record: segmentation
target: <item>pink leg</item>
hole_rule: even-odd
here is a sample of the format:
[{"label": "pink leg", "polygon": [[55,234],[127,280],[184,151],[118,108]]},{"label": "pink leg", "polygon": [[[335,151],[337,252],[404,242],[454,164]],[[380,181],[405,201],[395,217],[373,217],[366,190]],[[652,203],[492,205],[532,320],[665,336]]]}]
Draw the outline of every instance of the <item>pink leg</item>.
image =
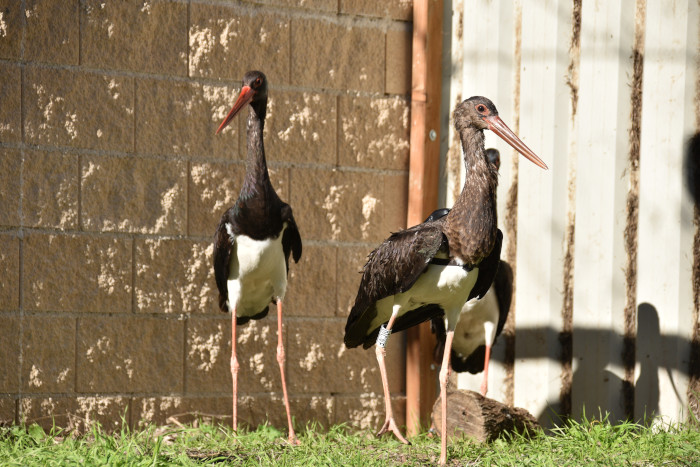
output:
[{"label": "pink leg", "polygon": [[237,342],[236,337],[236,312],[234,308],[232,312],[232,353],[230,363],[232,377],[233,407],[232,427],[235,432],[237,429],[237,376],[239,369],[239,364],[236,355],[236,346]]},{"label": "pink leg", "polygon": [[482,396],[486,396],[488,388],[488,372],[490,359],[491,347],[490,345],[486,345],[485,358],[484,364],[483,381],[481,385],[481,392]]},{"label": "pink leg", "polygon": [[281,377],[284,401],[287,415],[289,435],[288,436],[288,441],[292,444],[299,445],[300,443],[295,434],[292,424],[286,384],[284,367],[285,365],[285,352],[283,342],[282,310],[282,302],[279,298],[277,301],[278,321],[278,335],[277,358],[280,368]]},{"label": "pink leg", "polygon": [[[401,434],[393,417],[387,374],[384,360],[386,352],[385,348],[378,345],[377,344],[375,349],[380,371],[383,386],[386,412],[386,417],[384,425],[376,435],[379,436],[391,430],[397,438],[404,444],[410,444]],[[390,331],[393,325],[395,318],[393,314],[388,323],[387,328]]]},{"label": "pink leg", "polygon": [[447,423],[446,421],[447,415],[447,410],[446,391],[448,378],[450,369],[449,365],[452,342],[453,342],[454,332],[448,330],[446,334],[446,339],[441,370],[439,376],[441,391],[441,410],[442,414],[441,427],[441,454],[439,464],[444,466],[446,462]]}]

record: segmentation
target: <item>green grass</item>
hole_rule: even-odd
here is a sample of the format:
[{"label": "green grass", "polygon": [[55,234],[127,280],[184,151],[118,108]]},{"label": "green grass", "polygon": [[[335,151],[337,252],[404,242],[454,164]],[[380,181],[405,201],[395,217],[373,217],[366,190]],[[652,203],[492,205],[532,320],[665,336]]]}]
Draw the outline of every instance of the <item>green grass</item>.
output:
[{"label": "green grass", "polygon": [[[412,438],[409,446],[403,445],[388,435],[378,439],[368,432],[355,432],[341,425],[324,430],[311,426],[299,433],[301,445],[294,447],[287,444],[284,433],[268,425],[235,434],[227,427],[205,424],[198,426],[174,427],[150,427],[136,432],[125,428],[109,435],[96,426],[88,433],[78,436],[64,433],[56,428],[47,433],[36,425],[26,427],[16,426],[0,428],[0,466],[29,465],[122,465],[145,466],[226,464],[239,465],[345,465],[351,466],[422,465],[437,463],[439,455],[439,439],[423,435]],[[546,435],[539,433],[531,439],[516,435],[485,444],[462,440],[448,443],[448,465],[542,465],[546,466],[579,465],[700,465],[700,430],[690,425],[679,425],[650,429],[631,423],[612,425],[606,421],[590,420],[582,423],[570,422]]]}]

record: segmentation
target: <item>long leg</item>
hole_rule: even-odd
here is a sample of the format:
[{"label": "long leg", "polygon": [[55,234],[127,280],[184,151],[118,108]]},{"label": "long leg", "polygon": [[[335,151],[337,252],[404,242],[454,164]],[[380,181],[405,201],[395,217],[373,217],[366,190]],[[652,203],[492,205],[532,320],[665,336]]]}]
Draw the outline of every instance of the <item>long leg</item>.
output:
[{"label": "long leg", "polygon": [[488,388],[488,373],[490,358],[491,349],[491,345],[486,345],[483,376],[483,380],[480,388],[482,396],[486,396]]},{"label": "long leg", "polygon": [[451,349],[454,335],[454,330],[448,330],[446,334],[446,339],[441,370],[439,376],[441,391],[441,410],[442,414],[441,425],[441,448],[440,465],[444,465],[446,461],[447,421],[447,396],[446,391],[449,372],[449,365]]},{"label": "long leg", "polygon": [[277,358],[280,369],[283,393],[288,423],[288,441],[293,444],[300,444],[296,436],[293,428],[287,391],[284,367],[285,365],[285,353],[283,341],[282,309],[282,299],[277,299],[278,323],[278,335]]},{"label": "long leg", "polygon": [[233,407],[232,427],[235,432],[237,429],[237,376],[240,367],[236,355],[236,311],[235,308],[232,312],[232,339],[231,343],[232,351],[230,363],[232,377]]},{"label": "long leg", "polygon": [[375,348],[377,358],[380,370],[384,393],[386,412],[386,417],[384,425],[377,434],[377,437],[388,431],[392,431],[399,440],[405,444],[410,444],[402,435],[393,417],[391,402],[385,363],[384,359],[386,354],[385,345],[399,309],[395,308],[384,332],[380,330]]}]

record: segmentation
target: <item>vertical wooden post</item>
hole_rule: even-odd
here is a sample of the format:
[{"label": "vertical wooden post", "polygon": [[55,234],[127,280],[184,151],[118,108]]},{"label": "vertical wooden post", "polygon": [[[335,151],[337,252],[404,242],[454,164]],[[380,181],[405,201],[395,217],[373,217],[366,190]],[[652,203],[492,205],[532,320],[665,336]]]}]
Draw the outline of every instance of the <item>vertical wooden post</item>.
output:
[{"label": "vertical wooden post", "polygon": [[[442,51],[442,30],[443,0],[413,0],[412,74],[410,160],[407,225],[411,226],[422,222],[437,206],[440,148],[441,57]],[[436,396],[436,383],[437,371],[431,368],[435,339],[431,332],[429,322],[407,330],[406,369],[406,412],[407,434],[411,437],[419,432],[421,425],[426,425]]]}]

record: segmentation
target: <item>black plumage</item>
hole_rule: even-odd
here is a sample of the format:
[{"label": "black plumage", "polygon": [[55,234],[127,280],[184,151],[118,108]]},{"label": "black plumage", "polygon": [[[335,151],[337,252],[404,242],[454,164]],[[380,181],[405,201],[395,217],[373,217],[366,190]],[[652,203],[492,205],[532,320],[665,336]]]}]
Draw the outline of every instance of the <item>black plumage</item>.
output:
[{"label": "black plumage", "polygon": [[[510,131],[500,118],[493,102],[483,97],[472,97],[459,104],[454,111],[455,126],[462,144],[466,173],[463,189],[452,209],[444,216],[393,234],[368,256],[355,302],[347,321],[344,340],[347,347],[372,346],[376,335],[376,351],[384,388],[386,420],[379,434],[390,430],[405,443],[393,419],[384,360],[384,345],[390,331],[406,328],[426,320],[446,315],[448,325],[445,352],[440,378],[443,403],[443,422],[446,409],[444,405],[448,363],[454,330],[461,308],[470,297],[481,297],[488,290],[498,267],[502,236],[496,225],[496,194],[498,171],[494,165],[489,163],[484,147],[484,129],[490,129],[529,159],[544,169],[546,165]],[[440,462],[446,461],[446,445],[443,437]]]},{"label": "black plumage", "polygon": [[240,367],[236,354],[236,327],[254,319],[261,319],[267,315],[270,302],[277,304],[277,319],[278,335],[277,358],[280,368],[283,393],[289,429],[289,442],[298,443],[292,425],[284,371],[285,356],[282,335],[282,304],[286,291],[290,255],[297,263],[301,256],[302,250],[301,238],[290,206],[281,200],[272,186],[267,168],[263,140],[263,134],[267,102],[267,79],[261,71],[251,71],[245,74],[240,94],[229,113],[217,130],[217,135],[244,107],[249,106],[249,116],[247,122],[247,147],[246,174],[238,199],[222,216],[215,234],[213,262],[216,282],[219,295],[218,305],[223,312],[232,312],[232,345],[231,368],[233,383],[233,429],[237,428],[237,375]]}]

